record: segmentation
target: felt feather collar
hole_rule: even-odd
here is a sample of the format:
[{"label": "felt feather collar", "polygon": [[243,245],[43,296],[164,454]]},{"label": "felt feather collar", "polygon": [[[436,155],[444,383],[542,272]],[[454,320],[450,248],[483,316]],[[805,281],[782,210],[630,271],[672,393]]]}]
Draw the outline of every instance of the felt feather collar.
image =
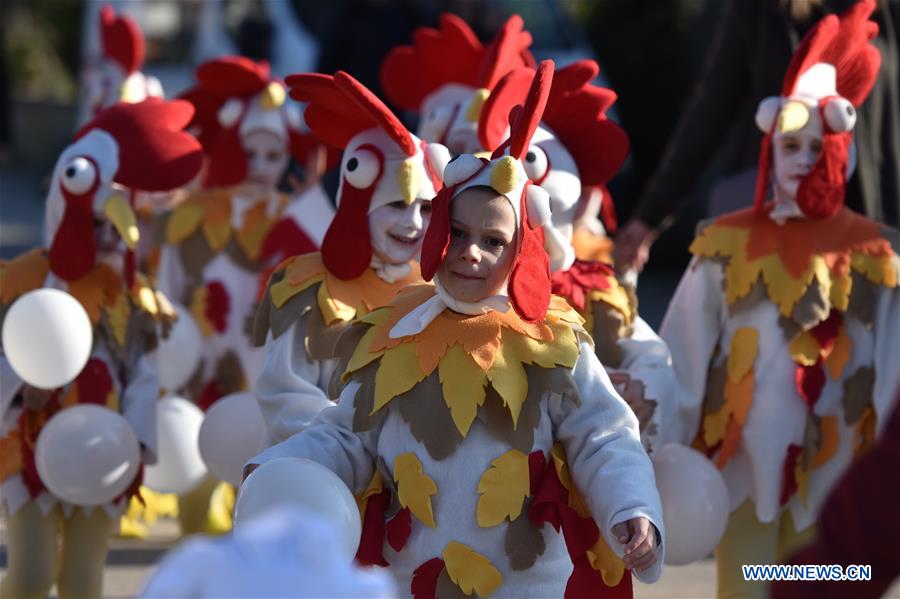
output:
[{"label": "felt feather collar", "polygon": [[317,303],[326,327],[340,321],[347,322],[364,315],[387,304],[403,287],[421,280],[418,263],[411,263],[410,274],[392,283],[387,283],[379,277],[373,269],[366,269],[358,278],[347,280],[341,279],[328,271],[324,264],[320,253],[310,253],[287,259],[274,271],[270,288],[271,301],[275,309],[281,308],[286,302],[300,293],[318,283],[322,283],[317,291]]},{"label": "felt feather collar", "polygon": [[460,434],[465,437],[476,416],[478,407],[484,405],[488,383],[499,396],[510,414],[515,429],[528,391],[525,365],[533,365],[548,369],[573,368],[580,352],[573,325],[581,326],[583,319],[561,298],[553,297],[544,322],[526,323],[512,310],[503,313],[494,311],[474,316],[463,315],[447,310],[438,315],[424,330],[415,335],[392,339],[389,332],[400,319],[434,296],[435,290],[431,285],[415,285],[403,290],[390,304],[362,318],[362,322],[370,326],[355,349],[344,373],[345,379],[377,360],[374,384],[374,401],[371,413],[375,414],[395,398],[409,391],[437,370],[444,401]]},{"label": "felt feather collar", "polygon": [[727,261],[724,271],[727,303],[732,304],[748,295],[758,280],[762,279],[769,299],[777,305],[783,316],[790,316],[810,285],[817,284],[835,309],[846,311],[852,287],[851,272],[859,273],[874,285],[896,287],[900,278],[900,260],[886,237],[888,231],[880,224],[843,207],[834,217],[812,220],[791,220],[780,226],[766,216],[757,216],[749,209],[723,216],[701,230],[689,249],[695,255],[707,258],[720,257]]},{"label": "felt feather collar", "polygon": [[175,245],[182,243],[199,230],[203,235],[210,249],[215,252],[222,251],[233,238],[248,259],[254,261],[260,258],[265,240],[270,232],[280,220],[287,204],[287,196],[280,194],[276,205],[273,210],[269,203],[262,200],[250,206],[243,215],[241,227],[235,227],[232,216],[235,207],[232,203],[232,189],[215,189],[198,192],[178,206],[172,213],[166,224],[166,242]]}]

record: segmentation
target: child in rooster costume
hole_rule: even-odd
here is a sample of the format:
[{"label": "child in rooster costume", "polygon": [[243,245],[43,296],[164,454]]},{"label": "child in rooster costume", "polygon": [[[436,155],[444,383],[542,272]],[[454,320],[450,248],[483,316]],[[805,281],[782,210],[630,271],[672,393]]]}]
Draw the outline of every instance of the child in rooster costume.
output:
[{"label": "child in rooster costume", "polygon": [[[856,109],[868,95],[881,61],[877,50],[869,44],[878,27],[868,20],[876,3],[863,0],[839,17],[831,15],[815,25],[798,47],[785,77],[781,96],[762,101],[755,117],[764,134],[754,206],[700,225],[691,249],[694,257],[673,298],[661,331],[674,355],[676,370],[685,392],[677,414],[680,440],[705,449],[721,470],[729,490],[732,514],[717,551],[719,594],[763,595],[766,586],[742,580],[740,564],[773,564],[806,539],[827,492],[853,459],[870,445],[889,411],[900,380],[900,307],[898,233],[843,207],[846,179],[852,170],[852,134]],[[773,201],[765,201],[770,180],[774,191]]]},{"label": "child in rooster costume", "polygon": [[110,5],[103,5],[100,14],[100,35],[102,55],[97,73],[87,80],[86,91],[90,115],[95,115],[100,111],[118,102],[136,103],[150,97],[163,98],[164,92],[159,80],[154,77],[143,74],[140,70],[143,65],[145,52],[145,42],[144,37],[137,23],[131,17],[117,15]]},{"label": "child in rooster costume", "polygon": [[464,21],[454,14],[442,14],[439,29],[424,27],[414,32],[414,45],[397,47],[388,54],[381,66],[380,79],[387,99],[397,106],[420,115],[417,134],[422,138],[446,145],[454,155],[465,152],[472,153],[482,150],[478,143],[477,128],[482,105],[499,79],[513,69],[525,66],[535,67],[535,63],[528,49],[532,41],[531,34],[523,30],[522,18],[515,14],[508,19],[488,45],[483,45]]},{"label": "child in rooster costume", "polygon": [[416,259],[431,215],[431,201],[442,186],[440,175],[451,156],[443,145],[426,143],[414,136],[374,94],[344,72],[334,75],[304,74],[288,77],[292,97],[307,103],[305,120],[317,138],[343,150],[337,214],[325,237],[321,252],[291,258],[278,267],[271,279],[256,319],[256,343],[266,346],[266,360],[255,390],[268,430],[268,444],[281,442],[298,432],[329,402],[329,382],[336,362],[338,337],[359,317],[385,305],[406,285],[421,280]]},{"label": "child in rooster costume", "polygon": [[[4,314],[20,295],[42,287],[63,289],[82,303],[94,326],[94,343],[89,361],[77,378],[64,388],[46,392],[24,385],[2,358],[3,374],[0,390],[3,412],[0,452],[3,456],[0,491],[6,515],[9,568],[0,595],[14,597],[44,597],[55,580],[61,596],[101,596],[102,571],[108,538],[128,496],[97,508],[75,506],[61,501],[43,487],[34,463],[35,442],[44,424],[54,413],[78,403],[97,403],[121,412],[133,428],[144,449],[145,459],[156,459],[155,405],[160,390],[152,351],[156,347],[158,326],[171,322],[172,312],[163,296],[155,292],[134,268],[133,249],[137,241],[137,227],[127,198],[119,191],[162,191],[183,185],[196,174],[202,163],[202,150],[194,138],[183,131],[194,111],[188,102],[150,99],[138,104],[119,103],[101,112],[77,134],[77,140],[61,154],[55,169],[47,207],[51,239],[49,250],[36,249],[0,267],[0,314]],[[58,526],[63,541],[61,553],[57,552]]]},{"label": "child in rooster costume", "polygon": [[[634,416],[616,394],[597,359],[581,319],[562,299],[551,297],[548,262],[539,231],[551,223],[548,194],[530,183],[522,161],[547,100],[553,63],[542,63],[525,106],[515,113],[510,140],[489,160],[463,154],[448,165],[422,249],[422,274],[435,285],[411,285],[385,307],[367,314],[345,334],[344,340],[357,342],[345,359],[344,386],[337,406],[323,410],[309,428],[256,457],[249,466],[287,455],[312,459],[332,469],[359,496],[364,520],[358,558],[365,563],[388,565],[399,587],[419,598],[463,594],[545,597],[603,592],[631,594],[630,566],[649,582],[659,577],[662,564],[662,520],[652,467],[641,445]],[[548,522],[563,533],[565,540],[543,525]]]},{"label": "child in rooster costume", "polygon": [[[324,194],[313,191],[295,198],[276,189],[292,155],[303,163],[319,144],[304,130],[298,107],[288,99],[284,85],[271,77],[268,65],[240,57],[226,57],[206,62],[197,69],[198,85],[184,95],[198,110],[191,126],[207,153],[203,185],[170,213],[166,220],[158,274],[159,288],[169,297],[189,309],[204,337],[200,364],[185,390],[178,390],[205,410],[225,395],[252,388],[263,364],[264,352],[252,343],[253,319],[264,282],[272,268],[288,256],[317,250],[332,215],[331,203]],[[182,498],[179,508],[183,532],[220,531],[230,527],[230,519],[211,516],[206,510],[217,483],[210,477],[196,490]]]},{"label": "child in rooster costume", "polygon": [[[556,72],[543,116],[524,158],[525,169],[531,181],[549,193],[552,218],[551,226],[544,229],[545,248],[549,256],[553,293],[565,298],[585,319],[585,327],[594,339],[596,353],[638,418],[644,444],[649,450],[665,440],[664,429],[671,419],[676,400],[677,382],[667,346],[638,314],[636,297],[631,286],[619,282],[610,266],[602,262],[577,259],[574,244],[575,223],[583,188],[603,187],[624,162],[628,149],[628,140],[624,132],[605,115],[616,98],[614,91],[591,84],[600,69],[593,60],[574,63]],[[535,70],[525,67],[511,71],[499,81],[481,111],[478,133],[481,146],[493,150],[500,146],[508,134],[507,116],[512,108],[525,100]]]}]

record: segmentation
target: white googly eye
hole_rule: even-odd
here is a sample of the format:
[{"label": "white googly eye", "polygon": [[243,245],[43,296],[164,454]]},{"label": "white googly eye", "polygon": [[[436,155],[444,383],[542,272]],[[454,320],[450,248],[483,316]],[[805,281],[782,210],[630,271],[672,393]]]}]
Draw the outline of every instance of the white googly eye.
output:
[{"label": "white googly eye", "polygon": [[357,149],[350,154],[345,160],[342,169],[344,177],[349,184],[358,189],[365,189],[369,187],[373,184],[380,173],[381,169],[381,160],[374,152],[364,149]]},{"label": "white googly eye", "polygon": [[823,112],[828,128],[837,133],[847,132],[854,128],[857,116],[856,111],[851,102],[844,98],[835,98],[830,100],[825,104]]},{"label": "white googly eye", "polygon": [[761,101],[757,109],[755,116],[755,121],[760,131],[767,134],[771,131],[780,110],[782,102],[782,98],[778,96],[770,96]]},{"label": "white googly eye", "polygon": [[67,163],[62,171],[61,179],[61,183],[64,189],[74,194],[79,195],[86,193],[93,187],[97,179],[97,174],[96,167],[90,161],[83,157],[76,157]]},{"label": "white googly eye", "polygon": [[481,168],[483,164],[476,156],[468,154],[461,154],[449,161],[443,172],[443,176],[444,184],[448,186],[454,186],[471,177]]},{"label": "white googly eye", "polygon": [[547,156],[543,149],[536,145],[532,145],[527,150],[522,160],[526,174],[532,182],[537,182],[542,180],[546,174],[548,169],[549,163]]}]

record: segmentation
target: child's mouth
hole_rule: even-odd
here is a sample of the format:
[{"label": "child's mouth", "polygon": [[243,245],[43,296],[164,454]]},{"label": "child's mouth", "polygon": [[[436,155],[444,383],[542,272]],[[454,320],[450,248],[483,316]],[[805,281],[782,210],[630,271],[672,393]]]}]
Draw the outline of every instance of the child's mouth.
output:
[{"label": "child's mouth", "polygon": [[419,242],[420,238],[419,236],[413,237],[404,237],[396,235],[392,233],[388,233],[388,236],[396,242],[402,244],[402,245],[413,246]]},{"label": "child's mouth", "polygon": [[465,274],[450,270],[451,274],[463,280],[470,281],[477,281],[485,279],[479,276]]}]

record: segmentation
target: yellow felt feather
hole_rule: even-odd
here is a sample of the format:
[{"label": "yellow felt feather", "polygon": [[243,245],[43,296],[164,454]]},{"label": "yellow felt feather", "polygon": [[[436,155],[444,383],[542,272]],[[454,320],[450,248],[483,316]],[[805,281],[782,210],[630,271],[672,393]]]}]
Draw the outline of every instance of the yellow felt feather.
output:
[{"label": "yellow felt feather", "polygon": [[833,380],[839,380],[845,367],[849,360],[852,347],[852,342],[846,330],[846,325],[842,323],[838,336],[835,340],[830,352],[825,361],[825,366]]},{"label": "yellow felt feather", "polygon": [[377,371],[375,381],[375,399],[372,414],[376,412],[397,396],[408,391],[424,379],[426,375],[420,368],[414,344],[406,343],[385,351]]},{"label": "yellow felt feather", "polygon": [[368,501],[370,497],[383,491],[383,483],[380,471],[376,469],[368,486],[362,494],[355,497],[360,514],[361,519],[364,519]]},{"label": "yellow felt feather", "polygon": [[714,446],[724,438],[730,413],[726,405],[723,404],[721,408],[715,412],[704,416],[703,423],[703,439],[705,444],[710,447]]},{"label": "yellow felt feather", "polygon": [[346,322],[354,319],[357,311],[355,307],[348,305],[329,294],[327,287],[327,282],[323,282],[318,289],[317,299],[319,307],[326,325],[330,325],[340,321]]},{"label": "yellow felt feather", "polygon": [[727,366],[729,378],[734,382],[740,382],[744,377],[752,368],[757,354],[758,336],[758,332],[755,328],[749,327],[741,327],[736,329],[731,339],[730,350],[728,358]]},{"label": "yellow felt feather", "polygon": [[625,566],[623,560],[615,554],[612,550],[606,543],[603,535],[599,534],[597,540],[593,546],[585,552],[593,570],[600,571],[605,585],[609,587],[615,587],[620,583],[625,571]]},{"label": "yellow felt feather", "polygon": [[105,305],[103,309],[116,342],[120,346],[124,346],[127,327],[131,312],[131,307],[127,296],[123,293],[117,295],[112,304]]},{"label": "yellow felt feather", "polygon": [[396,456],[394,463],[394,469],[393,474],[397,487],[398,498],[402,506],[410,509],[411,513],[418,519],[431,528],[436,527],[431,500],[431,496],[437,493],[437,487],[434,481],[428,475],[424,473],[422,464],[416,455],[410,451]]},{"label": "yellow felt feather", "polygon": [[443,555],[446,570],[452,582],[458,586],[465,594],[471,596],[474,591],[479,597],[486,597],[492,594],[502,583],[502,575],[491,563],[489,559],[461,543],[452,540],[445,548]]},{"label": "yellow felt feather", "polygon": [[491,368],[486,374],[493,387],[503,400],[511,415],[514,429],[516,428],[518,419],[527,394],[528,387],[526,374],[522,362],[522,356],[515,344],[503,342]]},{"label": "yellow felt feather", "polygon": [[202,205],[194,202],[186,202],[176,208],[169,217],[167,221],[165,234],[167,243],[172,244],[176,244],[180,243],[189,237],[197,230],[204,216],[204,210]]},{"label": "yellow felt feather", "polygon": [[813,335],[808,331],[800,331],[789,344],[789,351],[794,361],[798,364],[804,366],[810,366],[816,363],[820,356],[821,346]]},{"label": "yellow felt feather", "polygon": [[486,376],[477,366],[461,345],[453,345],[445,354],[439,363],[438,369],[444,400],[450,410],[454,422],[461,435],[465,437],[476,416],[477,408],[484,404],[486,393],[485,386],[487,382]]},{"label": "yellow felt feather", "polygon": [[477,489],[480,495],[477,507],[477,520],[480,527],[486,528],[500,525],[507,517],[511,521],[520,516],[524,500],[530,493],[528,456],[517,450],[510,450],[492,461],[490,466],[481,477]]},{"label": "yellow felt feather", "polygon": [[848,275],[836,276],[832,279],[832,284],[829,298],[833,308],[842,311],[846,311],[849,306],[849,300],[852,287],[852,277]]},{"label": "yellow felt feather", "polygon": [[365,333],[353,352],[346,368],[344,375],[354,372],[364,367],[380,357],[384,355],[384,350],[374,352],[370,350],[374,338],[378,332],[375,327],[371,327]]}]

